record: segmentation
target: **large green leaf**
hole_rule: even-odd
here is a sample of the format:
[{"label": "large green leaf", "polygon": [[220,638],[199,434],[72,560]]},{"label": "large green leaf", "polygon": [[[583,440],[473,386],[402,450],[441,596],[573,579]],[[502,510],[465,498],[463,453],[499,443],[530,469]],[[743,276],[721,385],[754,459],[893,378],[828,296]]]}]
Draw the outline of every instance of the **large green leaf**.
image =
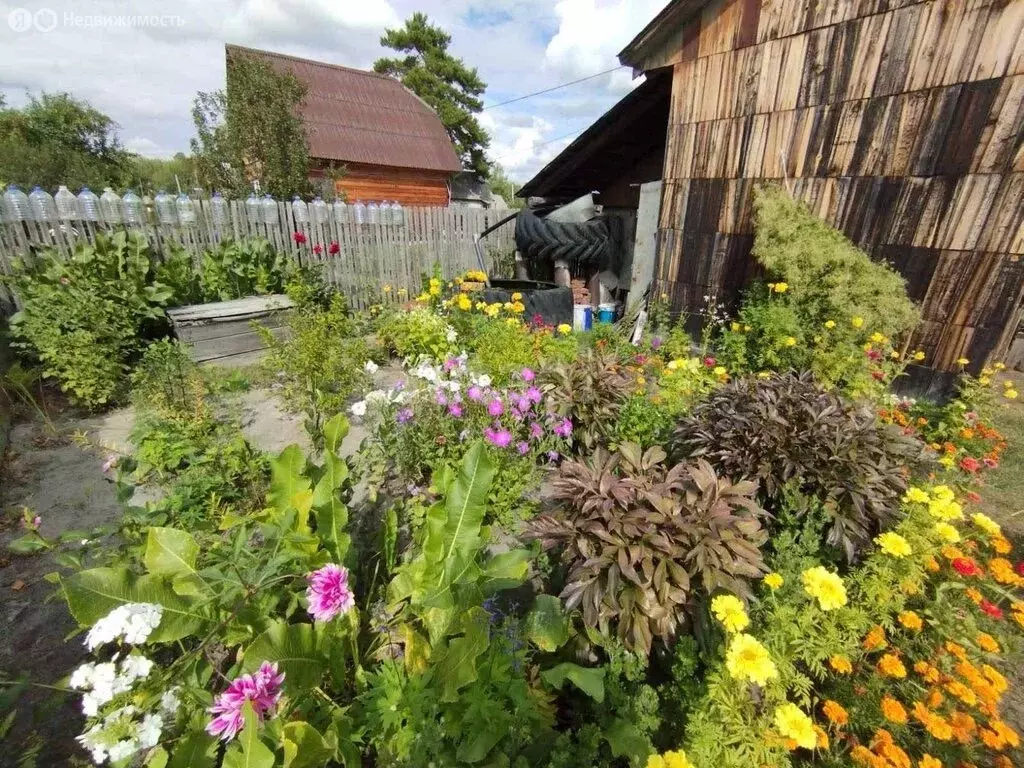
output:
[{"label": "large green leaf", "polygon": [[541,678],[550,685],[561,690],[567,680],[571,682],[578,688],[599,703],[604,702],[604,684],[605,668],[588,668],[570,663],[562,663],[541,673]]},{"label": "large green leaf", "polygon": [[326,449],[329,453],[337,455],[342,442],[349,432],[349,422],[343,414],[339,413],[324,423],[322,432],[324,436]]},{"label": "large green leaf", "polygon": [[351,538],[346,531],[348,519],[348,511],[344,504],[339,502],[316,509],[317,534],[322,544],[331,554],[333,561],[339,564],[343,564],[351,543]]},{"label": "large green leaf", "polygon": [[173,578],[182,576],[198,578],[195,567],[199,551],[199,547],[192,535],[187,532],[178,529],[162,527],[152,527],[148,529],[144,561],[147,571],[153,575]]},{"label": "large green leaf", "polygon": [[160,604],[163,608],[163,614],[159,625],[149,637],[149,642],[167,642],[180,639],[196,632],[206,619],[192,601],[173,592],[164,582],[150,575],[138,576],[124,569],[97,568],[79,572],[69,577],[61,579],[62,588],[72,615],[81,626],[90,626],[120,605],[139,602]]},{"label": "large green leaf", "polygon": [[207,768],[213,765],[217,739],[203,731],[194,731],[187,734],[183,739],[179,741],[174,749],[168,768]]},{"label": "large green leaf", "polygon": [[516,549],[496,555],[488,560],[484,566],[482,576],[484,580],[480,587],[489,594],[521,585],[527,576],[529,562],[532,556],[530,550]]},{"label": "large green leaf", "polygon": [[277,457],[270,459],[271,471],[271,484],[269,496],[270,501],[279,512],[285,512],[291,509],[297,494],[311,490],[311,482],[304,474],[306,463],[305,457],[298,445],[288,445]]},{"label": "large green leaf", "polygon": [[505,734],[504,729],[492,726],[490,727],[482,727],[471,733],[466,733],[458,748],[457,757],[460,762],[475,763],[484,759]]},{"label": "large green leaf", "polygon": [[294,721],[286,724],[283,729],[284,768],[316,768],[324,765],[333,754],[333,750],[329,748],[320,732],[308,723],[301,721]]},{"label": "large green leaf", "polygon": [[616,718],[609,726],[605,728],[603,734],[610,747],[613,756],[635,758],[640,761],[651,753],[651,743],[634,724],[622,718]]},{"label": "large green leaf", "polygon": [[493,464],[488,457],[482,441],[477,441],[470,448],[464,458],[457,476],[447,489],[445,506],[447,517],[444,531],[445,549],[444,559],[447,578],[453,578],[449,566],[454,560],[455,554],[474,555],[480,544],[479,539],[480,528],[485,514],[487,497],[495,472]]},{"label": "large green leaf", "polygon": [[439,662],[435,671],[442,684],[442,701],[457,701],[459,689],[476,680],[478,676],[476,664],[477,658],[486,651],[489,644],[489,618],[487,612],[479,607],[474,607],[463,615],[461,623],[464,634],[450,641],[446,652]]},{"label": "large green leaf", "polygon": [[533,606],[526,619],[528,637],[537,647],[546,652],[553,652],[567,642],[569,637],[569,621],[565,614],[560,599],[552,595],[542,594],[537,597]]},{"label": "large green leaf", "polygon": [[349,476],[348,467],[344,460],[328,452],[324,457],[324,464],[314,490],[313,504],[318,507],[329,503],[339,501],[337,493]]},{"label": "large green leaf", "polygon": [[273,768],[275,761],[274,753],[259,740],[259,722],[250,700],[246,700],[243,705],[243,714],[244,726],[240,735],[238,744],[231,745],[226,752],[222,768]]},{"label": "large green leaf", "polygon": [[284,686],[287,692],[292,695],[308,690],[319,684],[327,666],[327,659],[319,646],[313,626],[309,624],[288,624],[284,622],[276,622],[252,642],[246,650],[243,659],[243,669],[248,672],[255,671],[263,661],[276,662],[286,675]]}]

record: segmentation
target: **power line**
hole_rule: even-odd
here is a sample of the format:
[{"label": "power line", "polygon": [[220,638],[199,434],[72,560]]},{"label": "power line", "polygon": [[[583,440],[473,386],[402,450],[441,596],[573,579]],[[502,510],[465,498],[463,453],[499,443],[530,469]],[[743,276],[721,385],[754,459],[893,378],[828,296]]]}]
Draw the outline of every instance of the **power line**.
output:
[{"label": "power line", "polygon": [[482,111],[485,111],[521,101],[535,96],[540,95],[583,82],[605,75],[623,68],[623,65],[612,68],[592,75],[568,82],[557,85],[546,89],[531,93],[496,104],[484,107]]}]

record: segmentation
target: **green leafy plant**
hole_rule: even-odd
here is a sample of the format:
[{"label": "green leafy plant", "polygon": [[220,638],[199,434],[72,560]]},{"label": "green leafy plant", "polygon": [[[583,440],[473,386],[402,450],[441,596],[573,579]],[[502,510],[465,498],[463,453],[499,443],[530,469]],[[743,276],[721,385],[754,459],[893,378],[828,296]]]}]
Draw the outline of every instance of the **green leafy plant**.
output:
[{"label": "green leafy plant", "polygon": [[381,322],[379,333],[384,346],[400,357],[414,361],[424,358],[443,360],[457,353],[457,335],[449,325],[445,318],[425,308],[417,308],[407,312],[399,312],[390,315]]},{"label": "green leafy plant", "polygon": [[200,274],[201,290],[206,301],[223,301],[247,296],[283,293],[289,278],[297,265],[286,255],[276,252],[266,239],[258,237],[238,242],[227,240],[204,252]]},{"label": "green leafy plant", "polygon": [[544,548],[563,547],[562,557],[569,569],[561,596],[568,609],[581,609],[584,625],[605,632],[614,631],[627,648],[649,654],[653,637],[668,640],[677,632],[695,595],[722,588],[743,596],[751,595],[750,580],[765,572],[760,549],[768,537],[759,520],[762,512],[753,499],[757,484],[747,481],[731,482],[718,476],[706,461],[665,466],[666,453],[658,446],[643,452],[635,444],[623,444],[615,455],[599,448],[589,460],[564,462],[552,486],[553,499],[561,505],[561,515],[543,515],[527,523],[527,538],[539,540]]},{"label": "green leafy plant", "polygon": [[671,441],[670,453],[675,459],[699,458],[707,460],[725,475],[757,478],[761,483],[762,499],[771,510],[779,508],[786,484],[795,479],[804,494],[821,499],[829,506],[831,521],[825,543],[840,548],[851,561],[876,533],[896,520],[901,498],[908,485],[908,468],[922,460],[922,443],[902,435],[896,428],[880,425],[870,409],[850,405],[835,394],[823,390],[808,373],[736,380],[712,392],[689,416],[681,420]]}]

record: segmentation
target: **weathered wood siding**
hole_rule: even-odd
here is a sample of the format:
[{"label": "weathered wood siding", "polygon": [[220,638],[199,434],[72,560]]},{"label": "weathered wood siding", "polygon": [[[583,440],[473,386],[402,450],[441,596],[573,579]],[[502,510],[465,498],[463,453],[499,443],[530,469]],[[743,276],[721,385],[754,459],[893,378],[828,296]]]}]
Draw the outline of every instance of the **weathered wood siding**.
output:
[{"label": "weathered wood siding", "polygon": [[1024,0],[714,0],[678,29],[668,31],[658,49],[643,53],[642,68],[674,67],[659,237],[658,287],[670,294],[675,310],[697,312],[706,294],[732,299],[753,275],[751,193],[757,182],[779,181],[875,257],[888,260],[905,275],[911,296],[922,304],[924,320],[915,343],[925,349],[934,366],[947,370],[961,355],[980,363],[1005,351],[1021,313],[1024,263]]}]

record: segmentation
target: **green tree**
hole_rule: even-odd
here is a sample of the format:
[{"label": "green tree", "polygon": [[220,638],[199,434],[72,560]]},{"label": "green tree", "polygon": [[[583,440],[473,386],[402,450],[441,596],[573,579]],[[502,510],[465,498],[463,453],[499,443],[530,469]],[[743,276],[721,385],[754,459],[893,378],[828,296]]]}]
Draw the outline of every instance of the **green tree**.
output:
[{"label": "green tree", "polygon": [[309,193],[309,151],[304,126],[298,111],[307,91],[306,86],[290,73],[279,72],[267,63],[247,54],[234,54],[228,57],[226,90],[198,93],[193,106],[193,119],[197,134],[191,142],[197,176],[203,185],[227,194],[242,196],[252,190],[252,182],[258,180],[262,190],[280,198]]},{"label": "green tree", "polygon": [[516,210],[520,209],[525,205],[525,201],[521,198],[517,198],[515,194],[520,185],[516,184],[506,173],[504,169],[501,165],[494,163],[491,167],[491,172],[488,181],[490,187],[493,193],[500,196],[508,203],[509,207]]},{"label": "green tree", "polygon": [[23,109],[11,108],[0,97],[0,180],[26,187],[38,185],[52,191],[64,183],[74,190],[84,185],[102,189],[106,185],[121,186],[129,175],[131,154],[122,148],[116,132],[118,126],[113,120],[84,101],[78,100],[66,93],[30,95],[29,103]]},{"label": "green tree", "polygon": [[183,190],[188,190],[197,185],[198,181],[195,172],[195,163],[192,157],[180,152],[169,158],[134,157],[131,161],[131,168],[129,185],[138,193],[153,195],[159,190],[176,190],[179,182]]},{"label": "green tree", "polygon": [[374,64],[374,71],[395,77],[436,111],[451,139],[464,165],[485,178],[490,174],[490,165],[485,155],[491,139],[475,117],[483,108],[481,97],[487,87],[474,68],[468,68],[462,60],[447,53],[452,37],[440,28],[431,24],[426,14],[415,12],[402,29],[388,29],[380,41],[381,45],[406,55],[399,57],[378,59]]}]

